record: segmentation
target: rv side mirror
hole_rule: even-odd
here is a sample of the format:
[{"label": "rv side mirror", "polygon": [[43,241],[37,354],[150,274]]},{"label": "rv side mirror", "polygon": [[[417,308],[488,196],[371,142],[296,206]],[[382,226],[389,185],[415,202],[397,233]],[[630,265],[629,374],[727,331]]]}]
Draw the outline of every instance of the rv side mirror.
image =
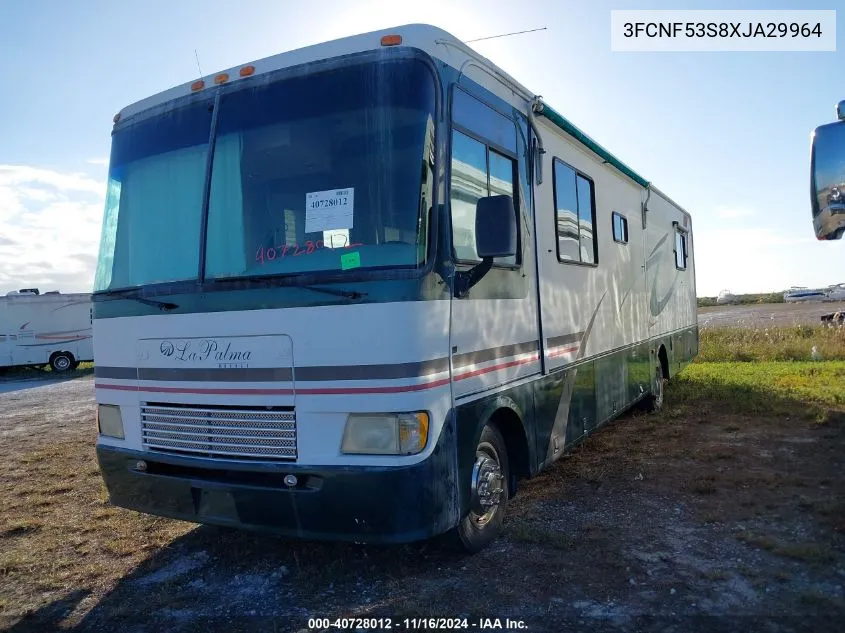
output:
[{"label": "rv side mirror", "polygon": [[[813,133],[811,155],[811,203],[814,229],[818,240],[841,239],[845,231],[845,119],[840,121],[818,127]],[[840,112],[845,111],[845,106],[840,104]]]},{"label": "rv side mirror", "polygon": [[476,209],[475,226],[476,252],[481,259],[512,256],[516,254],[516,239],[517,233],[516,216],[512,197],[505,195],[497,195],[480,198],[477,203]]},{"label": "rv side mirror", "polygon": [[511,197],[504,195],[479,198],[476,207],[475,230],[475,250],[482,261],[468,271],[455,271],[455,296],[464,297],[492,268],[494,258],[512,256],[516,254],[517,242],[517,229],[515,208]]}]

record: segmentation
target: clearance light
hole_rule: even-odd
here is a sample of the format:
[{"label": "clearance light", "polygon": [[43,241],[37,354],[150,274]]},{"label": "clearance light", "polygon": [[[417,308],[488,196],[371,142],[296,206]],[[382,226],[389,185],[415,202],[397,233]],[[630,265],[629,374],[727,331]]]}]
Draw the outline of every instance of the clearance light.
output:
[{"label": "clearance light", "polygon": [[204,88],[205,84],[203,80],[199,80],[194,82],[191,84],[191,91],[196,91],[200,90]]},{"label": "clearance light", "polygon": [[242,77],[246,77],[252,75],[255,71],[255,67],[251,65],[243,67],[239,70],[239,75]]},{"label": "clearance light", "polygon": [[121,113],[119,112],[113,116],[113,121],[115,124],[119,121],[121,117]]},{"label": "clearance light", "polygon": [[228,73],[221,73],[217,75],[216,75],[214,79],[214,83],[219,85],[228,81],[229,77]]},{"label": "clearance light", "polygon": [[381,46],[392,46],[401,44],[402,40],[401,35],[386,35],[381,38]]}]

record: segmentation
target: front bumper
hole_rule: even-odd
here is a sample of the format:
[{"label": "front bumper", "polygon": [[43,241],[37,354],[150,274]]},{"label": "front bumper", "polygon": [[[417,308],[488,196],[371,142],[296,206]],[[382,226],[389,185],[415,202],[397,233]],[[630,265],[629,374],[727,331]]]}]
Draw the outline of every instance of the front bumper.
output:
[{"label": "front bumper", "polygon": [[[447,423],[431,456],[420,463],[405,467],[359,466],[309,467],[296,464],[225,462],[215,459],[194,458],[97,446],[98,461],[113,505],[152,514],[195,522],[270,532],[303,538],[379,543],[398,543],[422,540],[449,530],[459,522],[458,489],[452,426]],[[300,482],[290,489],[282,482],[286,474],[294,474]],[[137,469],[139,459],[148,463],[145,473]]]}]

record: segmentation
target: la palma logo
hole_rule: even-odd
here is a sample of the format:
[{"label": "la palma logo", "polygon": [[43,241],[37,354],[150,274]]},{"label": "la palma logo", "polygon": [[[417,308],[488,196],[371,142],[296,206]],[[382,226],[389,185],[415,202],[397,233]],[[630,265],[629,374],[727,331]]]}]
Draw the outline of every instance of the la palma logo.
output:
[{"label": "la palma logo", "polygon": [[161,356],[184,362],[217,362],[219,367],[247,367],[251,357],[251,350],[238,350],[231,342],[227,342],[224,346],[215,339],[203,339],[199,340],[187,340],[174,342],[167,340],[161,342],[160,347]]}]

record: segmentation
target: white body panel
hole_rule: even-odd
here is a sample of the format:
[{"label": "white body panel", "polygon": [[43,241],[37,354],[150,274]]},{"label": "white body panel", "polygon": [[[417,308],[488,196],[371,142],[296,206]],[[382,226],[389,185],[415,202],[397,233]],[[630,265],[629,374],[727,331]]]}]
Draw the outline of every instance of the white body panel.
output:
[{"label": "white body panel", "polygon": [[[349,412],[430,411],[431,419],[430,437],[436,439],[451,403],[448,358],[448,301],[431,301],[362,305],[350,305],[104,319],[95,321],[95,355],[98,364],[97,401],[121,405],[126,437],[124,441],[101,437],[99,442],[141,451],[140,406],[144,402],[176,403],[186,405],[224,404],[229,405],[291,406],[296,408],[298,461],[311,464],[412,463],[426,458],[435,442],[431,441],[422,454],[407,458],[342,455],[340,451],[344,424]],[[292,375],[259,382],[243,382],[236,374],[247,367],[231,367],[239,362],[214,357],[179,359],[178,351],[168,356],[160,353],[161,342],[183,343],[188,339],[197,342],[227,338],[240,344],[239,349],[253,352],[244,363],[250,369],[293,367]],[[232,369],[232,380],[147,379],[141,369],[190,369]],[[440,360],[444,371],[416,371],[408,364]],[[125,371],[118,377],[108,377],[110,368],[137,368],[135,379]],[[319,380],[315,368],[333,375],[329,380]],[[404,374],[422,375],[392,378],[383,376]],[[364,378],[369,370],[377,377]],[[347,380],[336,378],[347,372]]]},{"label": "white body panel", "polygon": [[[544,181],[537,190],[536,232],[540,265],[540,276],[542,323],[547,372],[581,359],[626,346],[644,339],[647,332],[645,285],[641,215],[641,188],[601,163],[600,159],[579,147],[551,124],[541,119],[540,126],[546,152],[543,158]],[[595,232],[598,242],[598,267],[559,261],[555,227],[554,166],[556,158],[590,177],[594,183],[596,218]],[[627,244],[616,243],[612,238],[611,214],[615,210],[628,220],[629,239]],[[571,338],[558,343],[549,340],[567,336]]]},{"label": "white body panel", "polygon": [[23,293],[0,297],[0,367],[48,364],[51,354],[58,351],[70,352],[77,361],[93,361],[91,302],[89,294],[45,294],[39,295]]}]

